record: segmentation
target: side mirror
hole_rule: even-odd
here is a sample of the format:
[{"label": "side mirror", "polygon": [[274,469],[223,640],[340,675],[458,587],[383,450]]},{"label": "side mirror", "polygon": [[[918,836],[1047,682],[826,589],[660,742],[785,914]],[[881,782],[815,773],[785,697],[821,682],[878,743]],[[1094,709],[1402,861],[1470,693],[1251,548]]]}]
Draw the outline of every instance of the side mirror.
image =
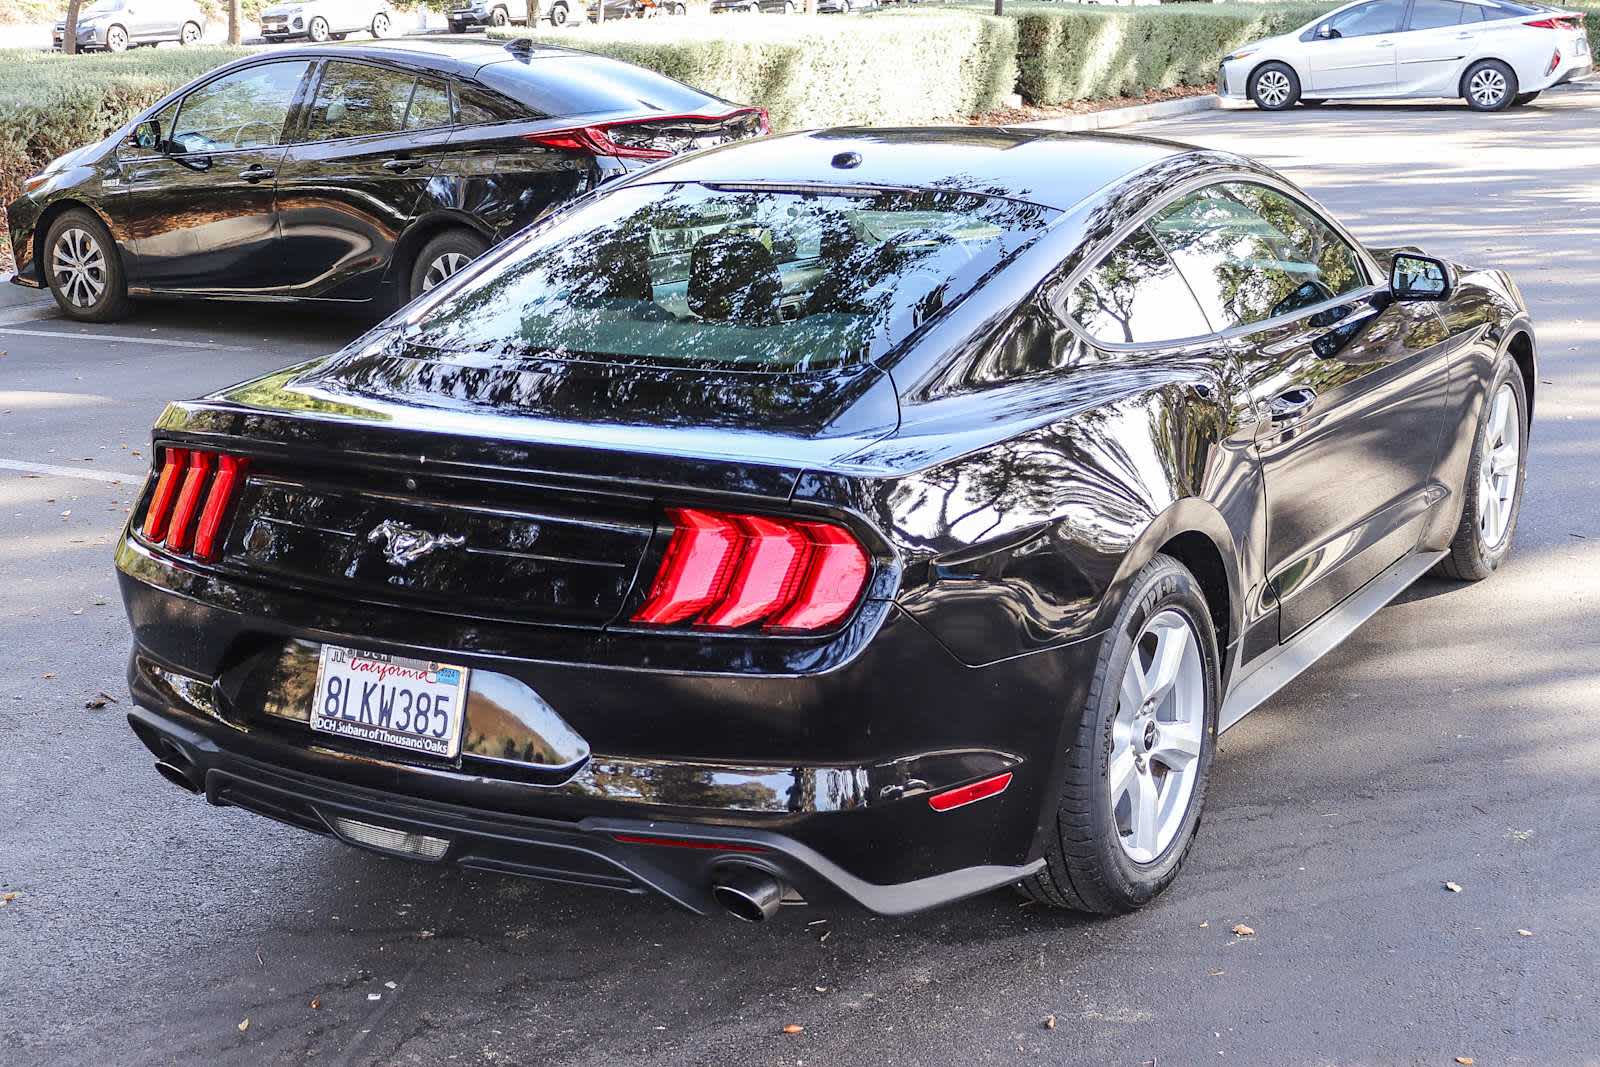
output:
[{"label": "side mirror", "polygon": [[161,136],[160,123],[158,119],[148,119],[138,124],[135,128],[133,134],[134,144],[141,149],[154,151],[160,149],[161,143]]},{"label": "side mirror", "polygon": [[1401,301],[1443,301],[1449,297],[1453,289],[1454,282],[1451,270],[1444,261],[1411,253],[1398,253],[1391,262],[1390,290],[1395,299]]},{"label": "side mirror", "polygon": [[1342,36],[1339,30],[1332,27],[1331,24],[1322,24],[1317,31],[1317,37],[1321,39],[1336,39]]}]

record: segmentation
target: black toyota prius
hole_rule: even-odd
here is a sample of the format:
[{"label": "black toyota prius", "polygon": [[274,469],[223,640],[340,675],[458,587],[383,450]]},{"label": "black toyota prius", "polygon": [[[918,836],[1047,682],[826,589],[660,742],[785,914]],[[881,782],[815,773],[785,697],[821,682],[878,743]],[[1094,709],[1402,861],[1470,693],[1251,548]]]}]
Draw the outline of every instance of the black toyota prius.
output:
[{"label": "black toyota prius", "polygon": [[24,193],[7,209],[18,284],[49,288],[66,315],[84,321],[116,320],[140,297],[402,303],[438,284],[497,241],[613,177],[683,151],[765,134],[766,113],[730,103],[653,72],[605,57],[518,40],[507,44],[414,39],[276,50],[229,63],[170,94],[101,141],[60,157],[24,183]]},{"label": "black toyota prius", "polygon": [[[1447,263],[1413,248],[1368,248],[1289,181],[1247,159],[1153,140],[967,128],[831,131],[751,141],[695,153],[610,184],[594,198],[505,243],[343,350],[168,409],[155,427],[152,469],[116,555],[133,635],[131,724],[169,780],[194,793],[383,853],[640,893],[760,920],[792,902],[903,913],[1013,883],[1048,904],[1106,913],[1139,908],[1173,880],[1196,835],[1217,738],[1430,568],[1462,581],[1489,577],[1511,550],[1538,377],[1532,323],[1505,273]],[[1295,743],[1338,759],[1338,722]]]}]

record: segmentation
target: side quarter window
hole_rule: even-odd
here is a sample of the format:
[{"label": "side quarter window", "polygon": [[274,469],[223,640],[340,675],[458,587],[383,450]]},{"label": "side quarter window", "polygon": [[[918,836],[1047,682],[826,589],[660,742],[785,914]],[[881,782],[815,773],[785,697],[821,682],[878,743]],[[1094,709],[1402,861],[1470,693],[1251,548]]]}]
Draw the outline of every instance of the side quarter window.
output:
[{"label": "side quarter window", "polygon": [[448,90],[445,83],[422,77],[417,82],[412,94],[405,121],[405,130],[430,129],[451,125],[452,117]]},{"label": "side quarter window", "polygon": [[1157,343],[1204,336],[1213,330],[1169,257],[1145,227],[1140,227],[1084,275],[1068,296],[1067,314],[1097,340],[1118,344]]},{"label": "side quarter window", "polygon": [[329,61],[324,70],[308,116],[306,140],[315,141],[397,132],[402,130],[415,79],[411,74],[365,64]]}]

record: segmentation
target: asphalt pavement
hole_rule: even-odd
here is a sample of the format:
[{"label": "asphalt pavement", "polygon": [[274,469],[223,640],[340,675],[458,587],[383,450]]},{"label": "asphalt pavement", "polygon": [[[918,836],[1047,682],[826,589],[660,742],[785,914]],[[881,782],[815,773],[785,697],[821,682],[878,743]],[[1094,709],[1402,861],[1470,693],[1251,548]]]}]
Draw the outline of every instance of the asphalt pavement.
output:
[{"label": "asphalt pavement", "polygon": [[1410,242],[1469,263],[1509,267],[1532,305],[1543,359],[1524,508],[1515,551],[1501,574],[1472,587],[1426,579],[1222,740],[1200,838],[1176,886],[1141,914],[1109,921],[1048,912],[1002,891],[911,918],[792,908],[764,927],[692,917],[662,902],[409,864],[358,851],[233,810],[212,809],[161,780],[123,721],[127,640],[109,554],[147,461],[148,428],[168,398],[193,395],[332,349],[365,328],[364,320],[288,309],[151,306],[119,325],[83,327],[13,304],[0,317],[0,856],[0,932],[0,1064],[951,1064],[955,1063],[1230,1064],[1572,1064],[1600,1062],[1594,970],[1600,955],[1600,505],[1600,277],[1600,94],[1549,94],[1513,113],[1477,116],[1458,105],[1328,107],[1277,114],[1219,111],[1132,131],[1239,150],[1282,168],[1374,244]]}]

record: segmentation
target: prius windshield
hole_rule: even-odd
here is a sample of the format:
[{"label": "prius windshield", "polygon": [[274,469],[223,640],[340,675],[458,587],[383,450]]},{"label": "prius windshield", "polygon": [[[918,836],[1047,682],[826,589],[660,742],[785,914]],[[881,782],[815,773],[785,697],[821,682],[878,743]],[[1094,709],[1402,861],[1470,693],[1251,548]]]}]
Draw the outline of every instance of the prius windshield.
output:
[{"label": "prius windshield", "polygon": [[548,228],[445,299],[415,326],[406,340],[444,352],[502,357],[559,357],[767,371],[813,371],[879,356],[971,291],[1058,214],[1036,205],[960,192],[739,187],[684,184],[623,187]]}]

